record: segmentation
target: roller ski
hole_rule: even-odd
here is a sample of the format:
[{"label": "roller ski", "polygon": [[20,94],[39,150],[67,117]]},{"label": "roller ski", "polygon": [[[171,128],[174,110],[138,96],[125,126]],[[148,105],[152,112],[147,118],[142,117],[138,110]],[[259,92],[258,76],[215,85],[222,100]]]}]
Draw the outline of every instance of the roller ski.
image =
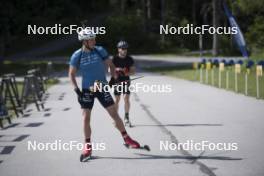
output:
[{"label": "roller ski", "polygon": [[132,126],[131,122],[129,121],[130,120],[125,118],[124,121],[125,126],[127,126],[131,128]]},{"label": "roller ski", "polygon": [[127,126],[131,128],[132,126],[131,122],[130,122],[128,114],[126,113],[124,120],[125,127],[126,126]]},{"label": "roller ski", "polygon": [[85,147],[80,157],[80,162],[86,162],[92,158],[91,153],[92,155],[92,149],[91,144],[87,143],[86,142]]},{"label": "roller ski", "polygon": [[142,146],[136,141],[132,139],[128,136],[127,136],[125,137],[124,138],[125,143],[124,145],[126,148],[131,149],[139,149],[143,150],[150,151],[150,147],[147,145]]}]

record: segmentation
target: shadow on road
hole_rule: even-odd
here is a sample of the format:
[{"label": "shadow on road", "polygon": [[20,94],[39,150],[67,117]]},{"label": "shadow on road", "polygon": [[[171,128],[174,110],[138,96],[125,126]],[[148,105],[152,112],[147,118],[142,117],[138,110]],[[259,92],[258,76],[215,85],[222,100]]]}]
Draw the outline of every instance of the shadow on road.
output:
[{"label": "shadow on road", "polygon": [[133,124],[133,127],[155,127],[155,126],[159,127],[163,126],[170,127],[186,127],[201,126],[223,126],[223,124],[167,124],[161,125],[153,124],[155,125],[143,124]]},{"label": "shadow on road", "polygon": [[165,159],[181,159],[189,160],[191,161],[200,159],[209,160],[224,160],[235,161],[244,160],[241,158],[237,158],[225,156],[192,156],[174,155],[169,155],[171,156],[165,155],[155,155],[147,154],[133,153],[139,157],[107,157],[97,156],[93,156],[93,159],[109,159],[126,160],[142,160]]}]

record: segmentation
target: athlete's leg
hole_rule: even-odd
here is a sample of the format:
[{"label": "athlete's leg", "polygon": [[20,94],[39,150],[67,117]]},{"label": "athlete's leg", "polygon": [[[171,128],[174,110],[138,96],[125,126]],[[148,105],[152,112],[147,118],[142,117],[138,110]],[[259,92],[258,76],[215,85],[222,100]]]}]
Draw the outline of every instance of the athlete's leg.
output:
[{"label": "athlete's leg", "polygon": [[124,103],[125,117],[124,119],[126,124],[130,124],[128,125],[131,126],[129,119],[130,103],[130,93],[129,89],[130,83],[127,85],[126,86],[124,92]]},{"label": "athlete's leg", "polygon": [[91,129],[90,125],[91,111],[90,109],[83,109],[82,116],[83,114],[83,126],[85,141],[84,140],[85,146],[83,149],[83,151],[81,157],[81,161],[85,160],[84,159],[84,158],[89,157],[91,156],[92,152],[91,137]]},{"label": "athlete's leg", "polygon": [[114,105],[112,105],[106,108],[108,112],[112,118],[115,122],[117,128],[120,132],[124,140],[125,144],[133,148],[139,148],[140,146],[140,144],[136,141],[131,138],[127,133],[125,129],[124,125]]},{"label": "athlete's leg", "polygon": [[113,120],[114,120],[115,124],[115,125],[117,128],[121,133],[125,131],[126,131],[123,123],[118,113],[117,112],[116,107],[115,109],[115,105],[110,105],[112,106],[108,106],[106,109]]},{"label": "athlete's leg", "polygon": [[118,113],[114,102],[112,98],[112,97],[109,92],[105,92],[101,93],[97,93],[97,95],[96,95],[99,101],[104,107],[108,112],[112,119],[114,120],[116,128],[119,130],[124,140],[125,144],[133,148],[137,148],[140,147],[139,143],[131,138],[130,137],[127,133],[123,123]]},{"label": "athlete's leg", "polygon": [[90,142],[91,132],[90,121],[91,111],[93,107],[94,101],[94,97],[90,92],[89,90],[85,89],[83,89],[83,95],[81,104],[83,120],[83,127],[85,140],[86,144],[88,142]]},{"label": "athlete's leg", "polygon": [[90,125],[91,111],[90,109],[83,109],[82,116],[83,114],[83,127],[85,140],[89,140],[91,136],[91,129]]},{"label": "athlete's leg", "polygon": [[118,113],[120,99],[120,95],[115,95],[115,105]]},{"label": "athlete's leg", "polygon": [[130,109],[130,94],[124,94],[124,99],[125,109],[125,113],[128,114]]}]

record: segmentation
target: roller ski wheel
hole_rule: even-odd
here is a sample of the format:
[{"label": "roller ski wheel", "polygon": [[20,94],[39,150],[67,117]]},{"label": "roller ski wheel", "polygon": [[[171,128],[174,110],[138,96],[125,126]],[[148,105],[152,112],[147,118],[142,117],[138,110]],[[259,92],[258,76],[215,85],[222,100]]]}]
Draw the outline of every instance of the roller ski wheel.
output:
[{"label": "roller ski wheel", "polygon": [[86,162],[91,159],[92,159],[92,156],[91,155],[87,155],[81,154],[80,157],[80,162]]},{"label": "roller ski wheel", "polygon": [[131,128],[132,126],[132,125],[128,118],[124,118],[124,122],[125,126],[127,126]]},{"label": "roller ski wheel", "polygon": [[136,149],[143,150],[150,151],[150,147],[148,145],[140,146],[136,148],[134,148],[128,145],[129,144],[124,144],[125,147],[129,149]]},{"label": "roller ski wheel", "polygon": [[125,126],[132,128],[133,127],[130,121],[128,121],[126,122],[125,120]]}]

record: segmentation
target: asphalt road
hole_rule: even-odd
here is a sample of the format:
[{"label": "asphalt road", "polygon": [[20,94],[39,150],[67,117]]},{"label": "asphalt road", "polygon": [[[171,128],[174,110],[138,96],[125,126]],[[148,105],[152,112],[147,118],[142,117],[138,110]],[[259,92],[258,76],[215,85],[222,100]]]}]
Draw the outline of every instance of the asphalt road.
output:
[{"label": "asphalt road", "polygon": [[[0,135],[0,175],[7,176],[15,176],[78,175],[108,175],[112,176],[165,175],[191,175],[195,176],[204,175],[260,176],[264,174],[263,164],[264,160],[262,150],[264,142],[264,122],[263,118],[264,110],[264,101],[193,82],[152,74],[142,73],[145,77],[134,82],[149,85],[157,84],[158,85],[167,84],[171,85],[171,93],[146,93],[142,91],[131,94],[131,120],[134,127],[126,129],[129,134],[143,144],[148,144],[151,148],[150,152],[140,150],[126,149],[119,133],[115,128],[110,117],[96,100],[92,114],[92,140],[96,146],[93,152],[93,159],[85,163],[79,162],[80,151],[75,148],[69,151],[61,150],[43,150],[43,144],[56,142],[65,143],[72,141],[83,143],[81,111],[77,102],[76,97],[67,78],[61,78],[61,83],[50,88],[45,107],[45,111],[38,112],[32,104],[25,113],[29,116],[13,120],[14,125],[1,130]],[[235,145],[238,150],[211,150],[207,147],[203,150],[193,150],[185,148],[175,148],[176,144],[183,144],[188,142],[199,143],[206,141],[213,144],[222,143]],[[35,142],[39,144],[39,149],[35,151],[29,149],[29,144]],[[161,143],[171,145],[169,149],[162,148]],[[121,102],[120,114],[123,118],[124,113]]]}]

